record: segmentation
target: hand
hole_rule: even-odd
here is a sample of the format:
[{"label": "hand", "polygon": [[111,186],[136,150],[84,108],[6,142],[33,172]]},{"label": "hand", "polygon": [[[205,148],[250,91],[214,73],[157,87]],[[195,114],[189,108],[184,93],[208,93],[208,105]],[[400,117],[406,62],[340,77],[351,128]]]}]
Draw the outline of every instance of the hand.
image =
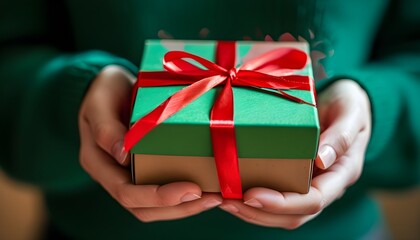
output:
[{"label": "hand", "polygon": [[88,91],[83,101],[79,115],[79,125],[81,142],[80,155],[80,162],[83,168],[89,173],[91,177],[104,187],[113,198],[140,220],[147,222],[161,220],[177,219],[197,214],[220,204],[222,200],[218,194],[202,194],[201,189],[196,184],[188,182],[177,182],[161,186],[153,185],[132,185],[128,167],[129,163],[127,156],[122,147],[124,135],[127,130],[126,126],[129,120],[131,87],[134,82],[134,77],[119,66],[110,66],[103,69],[93,82]]},{"label": "hand", "polygon": [[320,212],[345,192],[346,188],[355,183],[360,176],[364,160],[364,154],[370,137],[371,123],[370,101],[364,90],[357,84],[350,80],[340,80],[333,84],[319,95],[318,109],[321,126],[321,133],[319,146],[319,154],[315,162],[314,177],[308,194],[301,194],[289,192],[279,192],[264,188],[254,188],[247,191],[244,195],[244,201],[234,200],[225,200],[220,207],[245,221],[262,226],[277,227],[288,229],[295,229],[317,216]]}]

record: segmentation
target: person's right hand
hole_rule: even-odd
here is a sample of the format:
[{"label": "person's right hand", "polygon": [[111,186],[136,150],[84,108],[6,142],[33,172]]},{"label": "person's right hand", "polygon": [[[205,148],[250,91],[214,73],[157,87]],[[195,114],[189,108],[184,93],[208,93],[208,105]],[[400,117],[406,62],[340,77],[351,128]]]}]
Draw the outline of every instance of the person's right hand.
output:
[{"label": "person's right hand", "polygon": [[176,182],[161,186],[155,185],[134,185],[131,181],[130,172],[128,168],[129,162],[127,156],[122,147],[129,115],[131,89],[134,82],[134,77],[119,66],[109,66],[104,68],[92,83],[82,103],[79,114],[79,127],[81,144],[80,149],[80,162],[82,166],[90,175],[96,181],[117,201],[140,220],[146,222],[184,218],[220,205],[222,201],[220,194],[203,193],[198,185],[190,182]]}]

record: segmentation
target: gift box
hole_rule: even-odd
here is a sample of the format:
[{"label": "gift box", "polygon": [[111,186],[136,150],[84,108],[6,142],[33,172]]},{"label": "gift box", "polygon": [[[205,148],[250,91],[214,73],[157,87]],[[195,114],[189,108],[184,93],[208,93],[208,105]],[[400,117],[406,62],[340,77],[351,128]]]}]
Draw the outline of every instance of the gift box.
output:
[{"label": "gift box", "polygon": [[125,145],[132,155],[131,164],[133,183],[138,184],[164,184],[177,181],[189,181],[197,183],[204,192],[221,192],[224,198],[241,198],[243,192],[252,187],[265,187],[284,192],[308,193],[312,176],[313,160],[316,155],[320,130],[315,102],[315,92],[308,44],[301,42],[256,42],[244,41],[230,42],[208,41],[148,40],[145,44],[141,67],[136,85],[133,90],[131,127],[126,136]]}]

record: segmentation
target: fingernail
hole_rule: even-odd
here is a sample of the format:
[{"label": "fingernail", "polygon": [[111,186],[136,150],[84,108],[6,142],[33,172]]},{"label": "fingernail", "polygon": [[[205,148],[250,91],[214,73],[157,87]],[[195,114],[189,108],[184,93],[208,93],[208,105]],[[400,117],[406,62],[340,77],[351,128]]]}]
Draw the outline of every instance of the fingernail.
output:
[{"label": "fingernail", "polygon": [[123,164],[125,161],[127,157],[128,153],[124,150],[123,145],[124,141],[122,140],[121,140],[114,144],[114,145],[112,149],[112,154],[117,161],[121,164]]},{"label": "fingernail", "polygon": [[222,202],[218,200],[214,199],[211,199],[207,201],[203,204],[206,209],[212,208],[217,206],[221,204]]},{"label": "fingernail", "polygon": [[126,151],[124,147],[121,150],[120,155],[119,153],[120,157],[119,155],[121,161],[119,162],[124,165],[129,158],[128,157],[129,153]]},{"label": "fingernail", "polygon": [[257,208],[262,208],[263,206],[259,201],[254,198],[251,199],[244,202],[244,204],[245,204],[252,207]]},{"label": "fingernail", "polygon": [[183,202],[188,202],[196,200],[201,198],[202,197],[196,194],[190,193],[188,193],[186,194],[182,197],[181,197],[180,201]]},{"label": "fingernail", "polygon": [[334,149],[331,146],[327,145],[323,145],[325,146],[321,146],[319,152],[319,156],[323,165],[323,169],[325,169],[329,167],[334,163],[336,156]]},{"label": "fingernail", "polygon": [[225,205],[221,205],[220,208],[228,212],[237,213],[239,212],[239,209],[233,205],[229,204]]}]

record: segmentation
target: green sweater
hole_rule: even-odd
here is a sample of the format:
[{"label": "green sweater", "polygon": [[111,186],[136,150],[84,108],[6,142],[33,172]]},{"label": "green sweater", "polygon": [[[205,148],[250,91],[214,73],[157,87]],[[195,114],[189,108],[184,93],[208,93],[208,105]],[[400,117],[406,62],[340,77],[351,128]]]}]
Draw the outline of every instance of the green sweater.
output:
[{"label": "green sweater", "polygon": [[[389,1],[375,0],[364,1],[324,0],[259,0],[213,0],[209,1],[185,0],[170,1],[158,0],[2,0],[0,4],[0,46],[1,136],[0,165],[12,176],[37,185],[45,191],[50,219],[57,228],[75,239],[306,239],[356,239],[365,234],[380,221],[381,215],[375,202],[368,197],[368,191],[373,188],[397,188],[413,186],[420,182],[420,16],[420,2],[416,0]],[[218,209],[213,210],[182,220],[151,223],[142,223],[125,210],[81,169],[78,159],[79,141],[77,123],[78,109],[91,80],[106,65],[117,64],[125,67],[135,74],[140,63],[143,41],[147,39],[171,37],[179,39],[218,39],[239,40],[243,39],[264,40],[267,35],[276,40],[284,32],[310,40],[314,48],[326,53],[329,57],[323,60],[328,78],[317,83],[319,93],[332,81],[341,77],[351,78],[359,82],[370,95],[373,113],[373,130],[361,179],[346,191],[345,195],[323,211],[318,217],[296,230],[290,231],[256,226],[244,222]],[[314,39],[308,30],[314,33]]]}]

